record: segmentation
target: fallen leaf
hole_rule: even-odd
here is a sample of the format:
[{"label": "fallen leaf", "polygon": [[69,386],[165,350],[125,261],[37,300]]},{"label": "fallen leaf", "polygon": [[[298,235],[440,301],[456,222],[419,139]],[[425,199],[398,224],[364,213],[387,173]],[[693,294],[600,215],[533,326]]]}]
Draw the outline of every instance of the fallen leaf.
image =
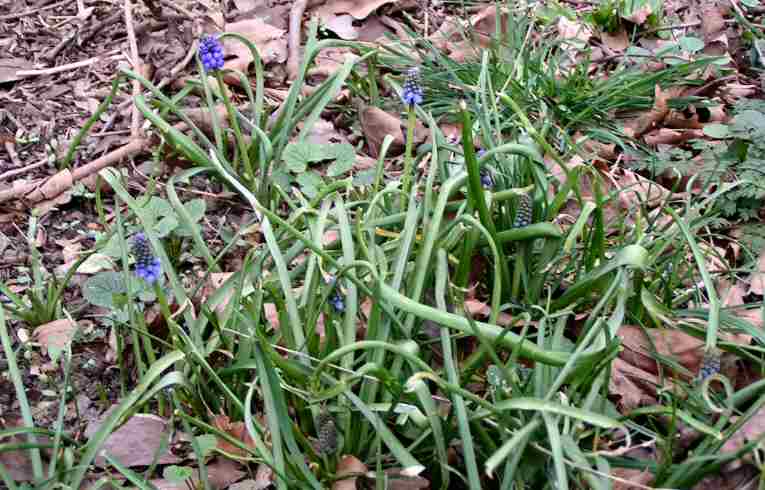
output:
[{"label": "fallen leaf", "polygon": [[640,470],[617,467],[612,469],[612,475],[626,481],[616,480],[613,483],[613,490],[633,490],[642,489],[650,485],[655,476],[650,470]]},{"label": "fallen leaf", "polygon": [[336,474],[337,479],[333,485],[331,490],[357,490],[357,476],[367,473],[367,466],[354,456],[350,455],[344,455],[337,465]]},{"label": "fallen leaf", "polygon": [[759,256],[756,268],[749,278],[749,282],[750,286],[746,294],[756,294],[761,296],[765,295],[765,250],[763,250]]},{"label": "fallen leaf", "polygon": [[622,28],[620,30],[614,33],[603,32],[601,35],[602,42],[610,49],[617,52],[622,52],[626,50],[629,45],[629,40],[626,29]]},{"label": "fallen leaf", "polygon": [[643,5],[641,5],[636,9],[630,12],[626,12],[622,17],[623,18],[638,25],[644,24],[647,19],[653,12],[651,5],[645,0],[644,1]]},{"label": "fallen leaf", "polygon": [[655,85],[655,98],[653,108],[648,112],[642,115],[632,122],[629,126],[625,128],[625,133],[629,136],[637,138],[649,130],[664,119],[669,111],[668,102],[669,94],[663,91],[659,85]]},{"label": "fallen leaf", "polygon": [[620,397],[618,404],[622,409],[628,412],[636,408],[655,404],[657,400],[655,399],[656,386],[660,384],[657,377],[631,365],[623,359],[617,358],[613,361],[611,368],[611,376],[609,382],[609,393]]},{"label": "fallen leaf", "polygon": [[[736,433],[725,442],[720,450],[721,453],[727,453],[736,451],[749,442],[759,439],[765,434],[765,407],[762,407],[745,422]],[[746,462],[751,461],[751,453],[747,453],[741,458],[732,461],[724,468],[729,471],[738,468]],[[732,422],[739,417],[732,417],[730,422]]]},{"label": "fallen leaf", "polygon": [[398,0],[329,0],[314,11],[322,19],[327,18],[335,14],[348,14],[356,19],[364,19],[381,6],[390,3],[394,3]]},{"label": "fallen leaf", "polygon": [[[287,57],[287,42],[285,30],[276,28],[260,19],[255,18],[226,24],[226,31],[240,34],[253,43],[256,47],[264,65],[271,63],[283,63]],[[249,65],[254,61],[251,51],[240,41],[228,37],[223,41],[225,54],[234,58],[227,60],[223,66],[227,69],[235,69],[247,73]],[[238,77],[231,76],[233,83],[239,83]],[[227,76],[226,81],[232,84]]]},{"label": "fallen leaf", "polygon": [[564,16],[561,16],[558,21],[557,26],[560,39],[575,40],[585,43],[589,41],[592,36],[592,31],[584,24],[571,20]]},{"label": "fallen leaf", "polygon": [[[671,358],[695,375],[698,371],[703,357],[703,349],[704,341],[676,329],[644,329],[631,325],[622,325],[617,334],[621,340],[624,348],[619,357],[634,366],[652,374],[658,374],[659,366],[656,359],[657,355],[663,357]],[[665,365],[663,371],[665,375],[671,374]]]},{"label": "fallen leaf", "polygon": [[53,358],[55,352],[64,349],[68,343],[72,340],[77,330],[77,323],[68,319],[60,319],[38,326],[34,331],[34,337],[50,354]]},{"label": "fallen leaf", "polygon": [[359,30],[354,25],[354,18],[350,15],[345,14],[341,15],[333,15],[323,20],[324,26],[328,29],[336,34],[340,38],[346,40],[356,40],[359,36]]},{"label": "fallen leaf", "polygon": [[[228,416],[224,415],[218,415],[213,418],[212,423],[213,426],[245,444],[247,446],[255,448],[254,441],[247,431],[244,422],[231,422]],[[250,454],[246,451],[219,437],[217,447],[222,451],[235,456],[244,457]]]},{"label": "fallen leaf", "polygon": [[[110,434],[100,449],[94,464],[102,467],[106,465],[106,460],[102,454],[107,453],[126,467],[147,466],[155,462],[156,453],[163,445],[164,447],[157,460],[156,464],[177,464],[180,460],[168,450],[167,439],[169,435],[168,425],[166,420],[155,415],[147,414],[135,414],[124,424],[118,429]],[[90,439],[99,429],[101,425],[116,407],[115,406],[102,415],[100,419],[89,424],[86,429],[85,436]]]},{"label": "fallen leaf", "polygon": [[388,113],[377,107],[369,106],[361,110],[360,117],[362,129],[368,143],[370,156],[374,157],[378,157],[382,143],[386,135],[391,135],[394,139],[387,152],[387,156],[394,156],[400,154],[403,150],[405,141],[403,133],[401,129],[401,122],[400,118],[392,114]]},{"label": "fallen leaf", "polygon": [[267,4],[266,0],[234,0],[234,4],[238,10],[244,11],[248,11],[253,10],[262,5]]},{"label": "fallen leaf", "polygon": [[0,58],[0,84],[19,80],[24,77],[18,75],[17,72],[25,70],[29,70],[34,68],[34,64],[29,60],[21,58]]}]

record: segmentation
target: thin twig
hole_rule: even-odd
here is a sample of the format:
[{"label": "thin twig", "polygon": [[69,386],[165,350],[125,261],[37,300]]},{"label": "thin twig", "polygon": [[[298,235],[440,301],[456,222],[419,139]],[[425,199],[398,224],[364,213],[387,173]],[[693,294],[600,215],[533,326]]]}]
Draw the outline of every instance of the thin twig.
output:
[{"label": "thin twig", "polygon": [[16,73],[19,77],[39,76],[55,74],[72,70],[91,65],[102,60],[101,56],[97,56],[92,58],[85,60],[67,64],[45,69],[33,70],[21,70]]},{"label": "thin twig", "polygon": [[[138,73],[142,73],[140,55],[138,50],[135,32],[133,23],[132,8],[132,4],[131,0],[124,0],[124,10],[125,22],[131,54],[131,61],[134,70]],[[131,112],[131,136],[134,138],[138,137],[138,133],[141,123],[141,119],[140,114],[136,106],[134,105]],[[140,82],[137,80],[132,80],[132,95],[134,100],[140,93]]]},{"label": "thin twig", "polygon": [[4,144],[5,149],[9,155],[11,160],[15,166],[19,167],[23,165],[22,164],[15,149],[14,141],[6,141]]},{"label": "thin twig", "polygon": [[302,20],[305,10],[307,6],[308,0],[295,0],[291,8],[289,16],[288,49],[288,58],[286,68],[287,73],[290,80],[294,80],[297,76],[300,63],[300,48],[301,42]]},{"label": "thin twig", "polygon": [[42,7],[36,8],[21,12],[9,14],[4,15],[0,16],[0,20],[11,20],[19,18],[26,16],[33,15],[45,10],[49,10],[64,5],[69,4],[71,0],[62,0],[62,1],[49,5]]}]

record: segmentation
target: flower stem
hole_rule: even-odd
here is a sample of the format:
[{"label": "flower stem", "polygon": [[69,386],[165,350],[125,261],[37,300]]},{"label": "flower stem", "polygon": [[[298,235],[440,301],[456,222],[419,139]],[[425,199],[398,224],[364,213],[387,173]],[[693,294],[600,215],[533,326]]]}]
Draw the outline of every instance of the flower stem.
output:
[{"label": "flower stem", "polygon": [[411,189],[413,177],[413,165],[414,161],[412,153],[412,149],[414,137],[414,129],[416,122],[416,113],[414,105],[408,105],[408,117],[406,141],[404,167],[402,179],[402,187],[405,197],[406,195],[404,206],[405,208],[408,202],[408,197]]}]

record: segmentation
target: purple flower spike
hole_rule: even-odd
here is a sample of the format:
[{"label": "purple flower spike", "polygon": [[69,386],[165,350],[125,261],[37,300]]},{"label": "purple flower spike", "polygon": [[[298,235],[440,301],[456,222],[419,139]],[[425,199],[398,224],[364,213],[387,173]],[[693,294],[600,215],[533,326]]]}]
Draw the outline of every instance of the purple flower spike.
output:
[{"label": "purple flower spike", "polygon": [[148,240],[143,233],[137,233],[134,237],[132,251],[136,259],[135,266],[135,274],[140,278],[144,279],[147,283],[152,284],[158,280],[161,275],[161,263],[159,258],[155,257]]},{"label": "purple flower spike", "polygon": [[407,72],[403,87],[402,95],[402,99],[405,104],[410,107],[415,105],[422,104],[424,95],[422,87],[419,78],[419,68],[410,68]]},{"label": "purple flower spike", "polygon": [[198,53],[205,71],[210,72],[223,69],[224,59],[223,47],[220,41],[215,36],[205,36],[200,42]]}]

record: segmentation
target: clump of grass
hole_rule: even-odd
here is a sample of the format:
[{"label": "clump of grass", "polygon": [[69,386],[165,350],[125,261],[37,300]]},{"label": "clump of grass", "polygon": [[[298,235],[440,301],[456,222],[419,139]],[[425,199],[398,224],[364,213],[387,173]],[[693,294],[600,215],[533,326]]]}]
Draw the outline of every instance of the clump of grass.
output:
[{"label": "clump of grass", "polygon": [[[574,71],[560,80],[546,68],[554,46],[527,44],[509,33],[477,63],[456,67],[432,49],[423,70],[425,88],[405,80],[402,93],[410,129],[418,119],[430,129],[430,144],[414,149],[409,130],[403,179],[385,182],[381,171],[387,147],[384,143],[375,184],[350,192],[347,182],[322,186],[311,200],[283,188],[269,176],[284,163],[284,151],[302,121],[301,140],[355,67],[351,61],[304,99],[299,94],[315,54],[335,41],[316,41],[314,24],[301,71],[274,123],[263,102],[263,74],[256,48],[246,42],[255,56],[256,93],[243,82],[250,105],[245,110],[234,106],[226,93],[216,45],[210,40],[199,60],[200,73],[215,73],[213,87],[204,75],[200,82],[210,114],[222,103],[227,117],[213,120],[212,140],[183,114],[180,97],[170,98],[133,72],[123,72],[151,91],[153,99],[138,97],[135,103],[166,142],[197,166],[168,180],[167,196],[211,275],[247,228],[258,226],[264,243],[249,248],[241,266],[206,299],[183,285],[181,267],[173,261],[157,229],[158,216],[144,205],[152,196],[132,197],[117,170],[100,172],[128,211],[109,226],[121,245],[122,296],[140,379],[88,443],[70,445],[77,458],[63,458],[48,477],[77,489],[105,438],[134,411],[155,403],[161,413],[171,413],[189,435],[212,435],[241,449],[243,462],[271,467],[276,488],[327,488],[339,479],[341,454],[350,454],[372,469],[363,477],[382,486],[388,469],[406,478],[424,474],[433,488],[610,488],[613,467],[648,467],[656,484],[687,489],[729,458],[715,454],[740,424],[728,424],[738,409],[752,415],[765,401],[759,386],[741,395],[708,363],[701,385],[677,381],[675,392],[662,392],[656,405],[620,415],[609,399],[610,368],[619,350],[618,331],[623,324],[682,329],[705,338],[708,353],[734,349],[756,359],[757,351],[719,342],[721,332],[750,331],[722,310],[699,246],[714,202],[726,189],[684,202],[664,201],[656,214],[640,201],[628,210],[636,226],[616,230],[606,219],[606,208],[618,199],[592,167],[567,168],[576,146],[561,144],[570,129],[605,125],[596,111],[639,107],[641,90],[677,76],[684,68],[644,77],[625,71],[608,82],[585,84],[585,74]],[[235,191],[256,216],[215,252],[176,192],[176,183],[197,175],[213,176]],[[130,282],[129,238],[133,230],[143,230],[134,246],[135,270],[150,286],[169,333],[160,338],[147,332],[138,289]],[[667,453],[656,463],[632,461],[601,450],[601,445],[618,440],[625,433],[625,444],[652,439]],[[46,482],[29,408],[15,363],[10,371],[21,404],[38,484]],[[677,462],[672,451],[679,420],[700,433],[693,457]],[[486,264],[477,297],[487,305],[487,321],[475,320],[465,307],[476,263]],[[474,84],[479,94],[455,104],[440,96],[437,75],[464,89]],[[249,444],[215,427],[210,414],[223,414],[245,425]],[[441,114],[462,122],[461,141],[448,143],[435,120]],[[571,225],[562,227],[557,215],[569,199],[581,210]],[[209,487],[200,439],[192,438],[202,486]],[[154,467],[141,476],[111,460],[113,467],[133,482],[151,478]],[[0,339],[8,359],[14,355],[0,310]],[[563,184],[555,179],[541,156],[549,156],[567,177]],[[188,123],[191,137],[176,130],[168,120],[170,114]],[[708,300],[709,309],[688,309],[691,297]],[[594,199],[584,200],[578,188],[591,181]],[[708,387],[715,379],[726,386],[722,397]],[[504,312],[517,321],[507,327],[497,324]],[[516,17],[514,25],[531,30],[534,24]],[[682,273],[676,259],[693,257]],[[331,243],[322,242],[327,230],[338,237]],[[70,442],[58,431],[57,448]],[[673,295],[679,286],[689,289],[685,297]],[[699,316],[708,323],[703,332],[697,326]],[[1,467],[0,476],[16,489]],[[661,363],[677,369],[670,358]]]}]

